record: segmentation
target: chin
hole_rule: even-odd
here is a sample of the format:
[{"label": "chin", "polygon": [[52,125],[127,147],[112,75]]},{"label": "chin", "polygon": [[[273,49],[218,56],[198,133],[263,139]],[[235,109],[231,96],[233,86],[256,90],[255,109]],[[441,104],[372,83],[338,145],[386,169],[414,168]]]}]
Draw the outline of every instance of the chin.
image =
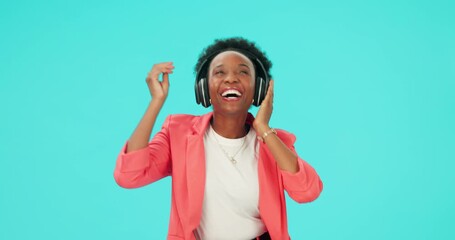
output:
[{"label": "chin", "polygon": [[[230,115],[243,114],[248,112],[252,105],[252,104],[247,105],[246,102],[249,100],[244,99],[238,100],[240,101],[232,102],[226,101],[222,99],[218,99],[216,106],[212,104],[214,112],[217,112]],[[252,100],[248,101],[251,102]]]},{"label": "chin", "polygon": [[246,113],[248,112],[248,108],[233,107],[227,106],[220,106],[216,108],[214,108],[214,112],[216,112],[229,115],[236,115]]}]

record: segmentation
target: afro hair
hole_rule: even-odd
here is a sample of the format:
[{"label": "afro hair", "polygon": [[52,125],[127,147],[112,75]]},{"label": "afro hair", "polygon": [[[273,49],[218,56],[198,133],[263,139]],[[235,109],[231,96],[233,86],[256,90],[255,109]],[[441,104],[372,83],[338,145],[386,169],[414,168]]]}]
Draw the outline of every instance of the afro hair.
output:
[{"label": "afro hair", "polygon": [[257,47],[254,42],[248,41],[247,39],[240,37],[231,37],[233,38],[217,39],[214,42],[214,43],[205,48],[199,56],[197,63],[194,70],[196,74],[205,60],[208,58],[215,57],[212,55],[223,52],[224,50],[237,49],[251,53],[259,59],[263,65],[270,79],[271,77],[270,70],[272,66],[272,62],[267,58],[266,53]]}]

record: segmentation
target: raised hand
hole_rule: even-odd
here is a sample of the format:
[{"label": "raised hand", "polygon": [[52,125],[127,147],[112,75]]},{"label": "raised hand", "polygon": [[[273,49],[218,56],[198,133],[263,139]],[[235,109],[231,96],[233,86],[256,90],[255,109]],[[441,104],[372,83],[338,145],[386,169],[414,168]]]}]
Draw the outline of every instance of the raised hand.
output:
[{"label": "raised hand", "polygon": [[269,124],[273,109],[274,85],[274,82],[275,81],[271,80],[270,81],[266,96],[262,102],[258,111],[255,119],[253,123],[253,127],[258,135],[261,136],[267,131],[270,129]]},{"label": "raised hand", "polygon": [[[174,67],[172,62],[164,62],[160,63],[154,64],[152,68],[148,74],[146,78],[146,82],[148,86],[152,99],[165,100],[168,94],[169,84],[169,74],[172,74]],[[162,81],[158,80],[161,73],[162,75]]]},{"label": "raised hand", "polygon": [[[172,74],[174,67],[172,62],[166,62],[164,63],[160,63],[153,65],[152,69],[148,74],[146,80],[152,99],[144,115],[128,141],[126,152],[138,150],[144,148],[148,145],[149,139],[154,125],[161,108],[163,105],[168,94],[169,84],[169,74]],[[159,80],[159,76],[163,74],[162,81]]]}]

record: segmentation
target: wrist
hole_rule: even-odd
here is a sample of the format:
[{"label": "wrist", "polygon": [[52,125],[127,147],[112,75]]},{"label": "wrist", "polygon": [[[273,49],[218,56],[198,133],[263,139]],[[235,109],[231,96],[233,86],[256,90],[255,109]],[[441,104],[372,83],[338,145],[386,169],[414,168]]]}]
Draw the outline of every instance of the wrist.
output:
[{"label": "wrist", "polygon": [[265,142],[266,138],[270,136],[271,135],[277,135],[277,133],[275,129],[271,128],[268,128],[270,129],[266,131],[261,135],[258,134],[257,137],[258,140],[264,142]]},{"label": "wrist", "polygon": [[163,105],[166,99],[165,97],[153,97],[150,102],[150,104],[155,105]]},{"label": "wrist", "polygon": [[264,133],[271,129],[271,127],[267,124],[260,124],[262,125],[258,125],[254,126],[256,132],[258,136],[262,136]]}]

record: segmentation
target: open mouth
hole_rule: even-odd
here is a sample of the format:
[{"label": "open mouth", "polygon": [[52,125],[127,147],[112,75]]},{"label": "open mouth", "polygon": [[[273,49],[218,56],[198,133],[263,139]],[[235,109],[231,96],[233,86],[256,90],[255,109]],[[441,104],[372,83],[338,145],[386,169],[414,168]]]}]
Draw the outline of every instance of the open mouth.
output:
[{"label": "open mouth", "polygon": [[221,93],[221,95],[224,99],[229,100],[238,100],[242,95],[243,94],[239,91],[235,89],[226,89],[225,91]]}]

